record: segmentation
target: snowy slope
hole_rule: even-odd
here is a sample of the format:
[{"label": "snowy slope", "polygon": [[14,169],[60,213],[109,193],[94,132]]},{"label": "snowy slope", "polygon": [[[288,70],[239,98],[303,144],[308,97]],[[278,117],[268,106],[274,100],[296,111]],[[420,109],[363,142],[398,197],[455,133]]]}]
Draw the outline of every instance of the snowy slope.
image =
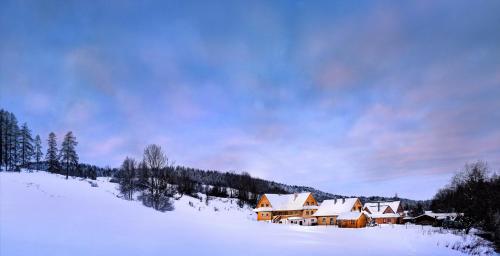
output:
[{"label": "snowy slope", "polygon": [[[321,226],[311,227],[271,224],[254,221],[255,217],[251,210],[238,208],[235,201],[225,199],[211,200],[207,206],[205,201],[185,196],[175,202],[175,211],[163,213],[142,206],[141,202],[124,200],[117,197],[116,185],[103,179],[96,181],[97,187],[93,187],[88,180],[74,179],[65,180],[64,177],[43,172],[25,173],[12,173],[0,172],[0,255],[172,255],[176,253],[184,255],[263,255],[269,253],[280,255],[330,255],[338,253],[353,255],[463,255],[458,251],[450,248],[479,238],[472,236],[461,236],[448,233],[436,233],[431,227],[408,226],[389,226],[359,229],[341,229]],[[485,253],[489,248],[483,246],[478,249]]]}]

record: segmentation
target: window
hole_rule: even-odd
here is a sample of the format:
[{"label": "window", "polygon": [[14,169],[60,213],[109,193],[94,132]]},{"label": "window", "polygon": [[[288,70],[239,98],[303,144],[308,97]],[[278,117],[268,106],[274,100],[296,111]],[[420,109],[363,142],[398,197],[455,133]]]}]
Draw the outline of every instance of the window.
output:
[{"label": "window", "polygon": [[324,216],[322,219],[323,222],[326,222],[326,218]]},{"label": "window", "polygon": [[309,211],[307,211],[306,210],[305,215],[309,215]]},{"label": "window", "polygon": [[309,202],[306,202],[306,205],[309,206]]},{"label": "window", "polygon": [[266,217],[269,216],[268,212],[267,214],[266,212]]},{"label": "window", "polygon": [[266,204],[266,207],[269,207],[269,204]]},{"label": "window", "polygon": [[261,207],[264,207],[264,204],[261,204]]}]

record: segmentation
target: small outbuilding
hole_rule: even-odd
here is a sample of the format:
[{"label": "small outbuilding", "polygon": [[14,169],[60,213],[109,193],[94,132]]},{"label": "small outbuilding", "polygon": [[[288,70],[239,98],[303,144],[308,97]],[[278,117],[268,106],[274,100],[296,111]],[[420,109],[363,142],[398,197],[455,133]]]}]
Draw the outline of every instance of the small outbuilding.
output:
[{"label": "small outbuilding", "polygon": [[425,211],[425,213],[414,218],[414,222],[415,224],[424,225],[428,225],[441,226],[444,221],[455,221],[455,219],[459,216],[461,216],[461,214],[455,213],[434,213],[431,211]]},{"label": "small outbuilding", "polygon": [[337,218],[337,222],[339,227],[344,228],[361,228],[366,226],[367,221],[367,217],[365,213],[363,212],[344,212],[346,213],[341,213]]}]

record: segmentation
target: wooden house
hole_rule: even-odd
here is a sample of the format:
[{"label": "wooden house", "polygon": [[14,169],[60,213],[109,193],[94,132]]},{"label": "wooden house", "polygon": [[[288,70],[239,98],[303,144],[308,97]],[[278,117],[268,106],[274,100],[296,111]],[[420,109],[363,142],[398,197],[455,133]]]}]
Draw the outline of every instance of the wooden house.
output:
[{"label": "wooden house", "polygon": [[316,217],[312,216],[318,210],[318,203],[311,193],[307,192],[308,193],[280,194],[265,194],[261,196],[254,211],[257,215],[257,220],[262,221],[269,221],[275,223],[286,223],[302,225],[316,225]]},{"label": "wooden house", "polygon": [[337,217],[338,225],[339,227],[344,228],[358,228],[365,227],[367,223],[367,217],[365,213],[363,212],[354,211],[352,212],[348,212],[342,213]]},{"label": "wooden house", "polygon": [[378,224],[401,224],[403,217],[403,210],[401,206],[400,201],[394,201],[392,202],[383,202],[365,203],[363,210],[368,214],[369,220],[374,222]]},{"label": "wooden house", "polygon": [[317,221],[318,225],[337,225],[337,218],[340,214],[348,212],[360,212],[362,208],[361,201],[357,198],[341,198],[343,199],[338,199],[324,200],[321,204],[318,209],[313,215],[313,216],[317,217]]}]

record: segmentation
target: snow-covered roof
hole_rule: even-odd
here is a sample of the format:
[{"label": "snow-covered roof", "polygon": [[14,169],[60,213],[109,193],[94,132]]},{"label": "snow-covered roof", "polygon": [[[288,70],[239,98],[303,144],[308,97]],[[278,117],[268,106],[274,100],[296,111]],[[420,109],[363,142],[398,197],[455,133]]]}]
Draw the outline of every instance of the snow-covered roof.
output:
[{"label": "snow-covered roof", "polygon": [[369,214],[370,217],[373,218],[397,218],[402,217],[399,214],[395,213],[377,213],[373,214]]},{"label": "snow-covered roof", "polygon": [[449,218],[452,220],[453,220],[460,214],[456,213],[434,213],[431,211],[425,211],[425,213],[421,215],[416,217],[417,218],[418,218],[422,216],[426,215],[439,220],[443,220]]},{"label": "snow-covered roof", "polygon": [[[372,218],[398,218],[402,216],[400,214],[396,212],[399,207],[400,203],[400,201],[394,201],[392,202],[383,202],[365,203],[363,209],[368,209],[369,213],[368,216]],[[394,213],[384,213],[389,207]],[[380,208],[379,206],[380,203]],[[392,208],[395,207],[397,208]]]},{"label": "snow-covered roof", "polygon": [[[383,206],[387,206],[391,207],[392,210],[397,213],[398,210],[400,205],[400,201],[394,201],[390,202],[380,202],[381,209],[382,207]],[[364,207],[362,208],[369,207],[369,208],[371,212],[372,207],[378,207],[378,202],[374,202],[370,203],[365,203]]]},{"label": "snow-covered roof", "polygon": [[355,212],[344,212],[340,214],[337,218],[337,220],[356,220],[360,218],[362,214],[365,214],[361,212],[353,211]]},{"label": "snow-covered roof", "polygon": [[358,198],[346,198],[344,202],[342,199],[336,199],[338,200],[333,199],[329,200],[324,200],[319,207],[317,211],[312,215],[315,216],[332,216],[339,215],[342,213],[351,211]]},{"label": "snow-covered roof", "polygon": [[264,194],[269,201],[273,211],[282,210],[280,211],[287,210],[300,210],[304,209],[310,206],[304,206],[307,199],[311,193],[307,191],[306,193],[284,194]]},{"label": "snow-covered roof", "polygon": [[391,206],[385,205],[380,205],[380,209],[378,206],[368,206],[364,205],[366,206],[362,208],[365,209],[367,208],[371,214],[382,214]]}]

